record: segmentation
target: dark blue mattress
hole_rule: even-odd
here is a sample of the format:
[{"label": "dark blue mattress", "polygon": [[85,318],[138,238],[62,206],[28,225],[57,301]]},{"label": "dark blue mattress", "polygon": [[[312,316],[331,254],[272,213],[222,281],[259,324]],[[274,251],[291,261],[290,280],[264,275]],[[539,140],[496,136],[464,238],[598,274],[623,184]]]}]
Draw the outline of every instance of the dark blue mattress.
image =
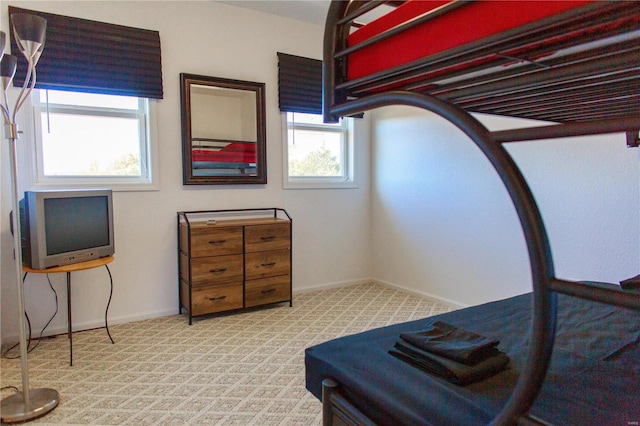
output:
[{"label": "dark blue mattress", "polygon": [[[471,425],[486,424],[498,413],[509,397],[528,352],[528,334],[532,296],[528,294],[428,318],[373,330],[333,340],[307,349],[305,354],[306,388],[321,399],[321,383],[324,378],[332,378],[338,382],[344,395],[361,411],[379,425]],[[558,295],[558,329],[551,363],[543,388],[531,411],[533,415],[557,425],[620,425],[637,424],[640,420],[640,313],[595,302]],[[509,355],[510,362],[506,370],[486,380],[462,388],[417,369],[387,353],[402,332],[419,330],[436,319],[501,341],[498,348]]]}]

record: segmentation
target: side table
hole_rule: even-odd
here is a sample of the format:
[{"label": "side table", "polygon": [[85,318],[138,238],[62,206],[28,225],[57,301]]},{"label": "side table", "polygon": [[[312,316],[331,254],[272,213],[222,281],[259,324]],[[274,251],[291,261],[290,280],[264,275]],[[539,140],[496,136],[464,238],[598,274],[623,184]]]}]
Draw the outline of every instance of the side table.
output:
[{"label": "side table", "polygon": [[108,321],[107,319],[109,307],[113,293],[113,281],[111,273],[107,265],[114,260],[113,255],[101,258],[67,265],[53,267],[45,269],[33,269],[23,265],[23,271],[25,272],[24,281],[29,273],[41,274],[60,273],[66,273],[67,310],[68,332],[70,356],[70,366],[73,366],[72,331],[71,287],[71,273],[73,272],[95,268],[103,266],[107,269],[110,281],[110,292],[109,297],[105,311],[105,328],[109,338],[113,344],[115,343],[110,334],[108,327]]}]

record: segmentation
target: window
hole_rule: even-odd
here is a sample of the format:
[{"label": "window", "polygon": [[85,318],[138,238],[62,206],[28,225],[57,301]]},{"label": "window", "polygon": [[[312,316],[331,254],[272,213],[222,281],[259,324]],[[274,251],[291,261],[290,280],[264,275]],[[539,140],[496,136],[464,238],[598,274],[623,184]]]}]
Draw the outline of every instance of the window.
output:
[{"label": "window", "polygon": [[124,187],[128,189],[152,189],[154,174],[151,167],[154,163],[150,141],[150,101],[145,98],[49,90],[36,90],[34,99],[36,186],[107,186],[116,189]]},{"label": "window", "polygon": [[342,119],[337,125],[324,123],[322,115],[322,61],[278,52],[278,68],[279,106],[282,116],[284,143],[283,175],[285,188],[356,188],[354,169],[354,127],[353,118]]},{"label": "window", "polygon": [[[21,113],[31,115],[33,126],[25,127],[24,132],[33,132],[28,139],[36,142],[32,145],[19,147],[33,172],[24,184],[31,188],[57,188],[109,187],[113,189],[138,190],[157,189],[157,151],[152,143],[155,129],[154,117],[155,99],[163,99],[161,51],[159,32],[155,31],[30,10],[9,6],[9,15],[25,13],[45,18],[47,22],[45,45],[37,65],[37,82],[31,98],[33,109],[24,109]],[[19,54],[17,68],[13,83],[14,87],[21,87],[26,76],[27,60]],[[19,52],[15,37],[11,37],[11,51]]]},{"label": "window", "polygon": [[323,122],[322,115],[288,112],[283,114],[285,132],[284,163],[285,188],[352,188],[356,187],[353,177],[353,118],[342,119],[338,124],[327,124]]}]

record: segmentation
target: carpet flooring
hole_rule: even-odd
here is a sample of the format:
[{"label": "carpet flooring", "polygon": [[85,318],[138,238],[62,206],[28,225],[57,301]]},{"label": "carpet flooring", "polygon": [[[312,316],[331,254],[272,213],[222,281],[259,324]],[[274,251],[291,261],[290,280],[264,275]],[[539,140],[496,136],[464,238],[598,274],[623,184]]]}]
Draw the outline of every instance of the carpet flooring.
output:
[{"label": "carpet flooring", "polygon": [[[190,327],[184,314],[110,326],[110,332],[116,344],[111,344],[104,328],[74,333],[73,344],[73,366],[69,366],[69,347],[66,335],[42,340],[39,346],[29,354],[30,388],[53,388],[60,393],[60,404],[53,411],[29,424],[73,425],[321,425],[321,404],[304,387],[304,350],[308,347],[340,336],[451,311],[446,305],[375,284],[360,284],[341,288],[301,293],[294,296],[293,307],[284,305],[237,314],[197,318]],[[0,385],[21,387],[20,360],[1,358]],[[3,390],[2,399],[14,391]]]}]

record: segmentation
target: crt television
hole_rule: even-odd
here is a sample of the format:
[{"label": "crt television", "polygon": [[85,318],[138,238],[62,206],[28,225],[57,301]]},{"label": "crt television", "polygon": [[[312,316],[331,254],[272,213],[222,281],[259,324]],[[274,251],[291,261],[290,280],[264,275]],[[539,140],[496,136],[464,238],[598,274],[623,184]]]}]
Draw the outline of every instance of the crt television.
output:
[{"label": "crt television", "polygon": [[23,264],[33,269],[45,269],[51,267],[71,264],[113,255],[114,251],[114,236],[112,191],[108,189],[90,189],[86,190],[48,190],[26,191],[24,199],[20,201],[21,237]]}]

